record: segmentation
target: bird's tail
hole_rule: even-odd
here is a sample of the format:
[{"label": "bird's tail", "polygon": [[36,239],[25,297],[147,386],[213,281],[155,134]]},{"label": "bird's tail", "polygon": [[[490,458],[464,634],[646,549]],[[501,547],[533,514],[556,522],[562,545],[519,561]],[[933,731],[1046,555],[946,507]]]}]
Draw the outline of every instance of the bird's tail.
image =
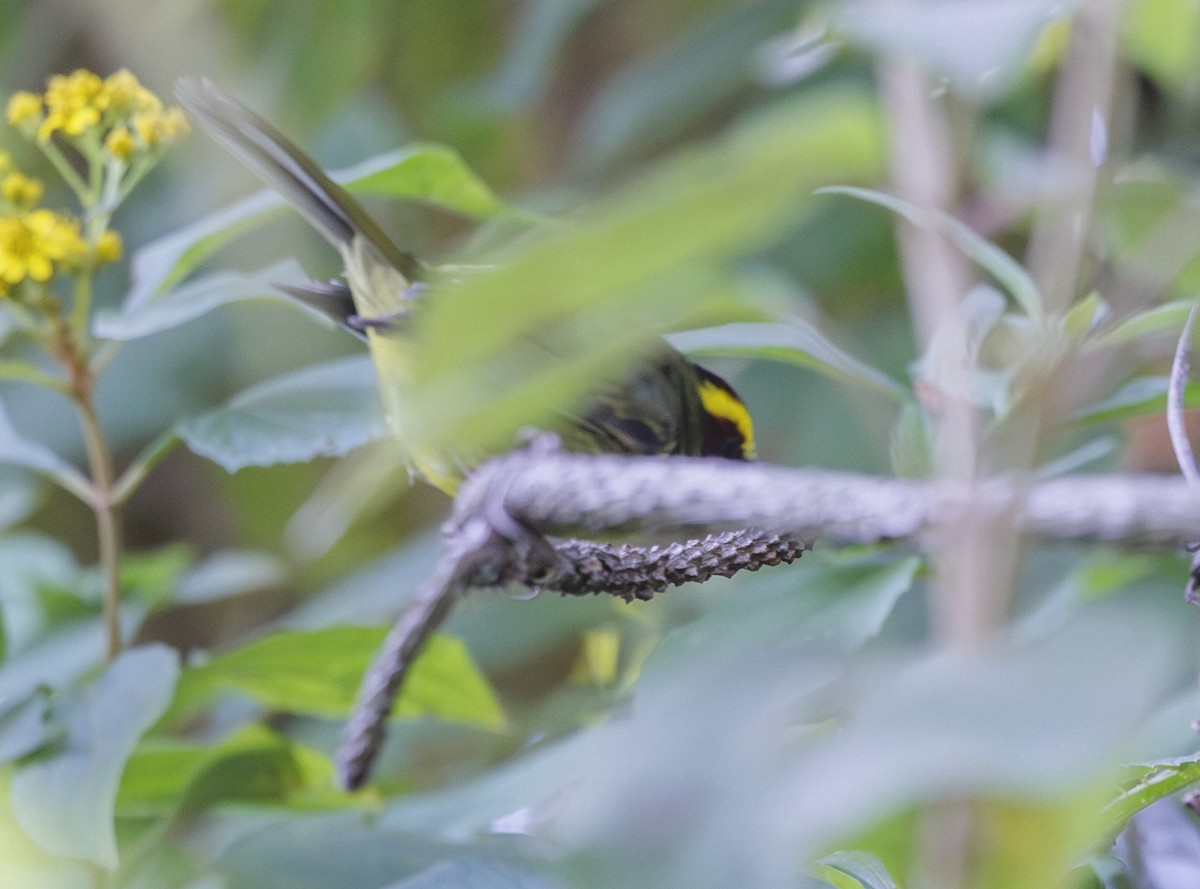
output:
[{"label": "bird's tail", "polygon": [[398,247],[355,199],[341,186],[329,178],[313,160],[268,122],[206,79],[184,78],[177,84],[176,93],[184,108],[217,141],[290,202],[314,228],[346,256],[357,239],[366,242],[379,257],[397,270],[410,282],[421,278],[421,264],[415,257]]}]

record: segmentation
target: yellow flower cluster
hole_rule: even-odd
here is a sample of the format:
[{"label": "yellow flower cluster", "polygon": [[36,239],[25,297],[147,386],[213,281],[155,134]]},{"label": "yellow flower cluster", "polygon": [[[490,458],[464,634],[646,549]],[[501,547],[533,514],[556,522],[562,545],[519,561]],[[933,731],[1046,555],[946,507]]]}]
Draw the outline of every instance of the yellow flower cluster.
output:
[{"label": "yellow flower cluster", "polygon": [[44,190],[41,182],[13,169],[10,155],[0,151],[0,296],[7,296],[14,287],[26,281],[46,283],[60,270],[73,271],[91,265],[112,262],[121,257],[121,241],[116,232],[105,230],[91,248],[81,232],[81,220],[38,206]]},{"label": "yellow flower cluster", "polygon": [[11,288],[27,279],[36,282],[46,282],[54,275],[57,268],[80,266],[86,259],[87,245],[80,233],[79,220],[65,217],[49,209],[40,208],[18,215],[0,215],[0,294],[7,294]]},{"label": "yellow flower cluster", "polygon": [[188,122],[179,108],[165,108],[159,98],[140,84],[132,72],[122,69],[105,78],[83,68],[68,75],[56,75],[50,78],[43,94],[21,91],[11,96],[7,105],[7,121],[22,132],[44,143],[57,133],[79,145],[85,139],[103,146],[106,153],[127,163],[139,154],[150,153],[169,144],[188,132]]}]

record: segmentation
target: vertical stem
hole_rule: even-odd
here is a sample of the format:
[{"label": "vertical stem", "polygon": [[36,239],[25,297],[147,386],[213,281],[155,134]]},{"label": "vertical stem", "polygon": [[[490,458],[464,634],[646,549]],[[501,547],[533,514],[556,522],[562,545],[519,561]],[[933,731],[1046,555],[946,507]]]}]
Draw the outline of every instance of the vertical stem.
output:
[{"label": "vertical stem", "polygon": [[[972,278],[965,259],[941,232],[900,221],[898,234],[903,274],[919,345],[927,353],[937,333],[936,356],[939,364],[931,369],[930,413],[936,420],[934,449],[938,475],[961,482],[976,481],[980,459],[980,421],[968,395],[972,371],[965,320],[959,306]],[[888,59],[881,64],[880,77],[891,140],[889,163],[893,187],[901,198],[923,210],[952,214],[955,196],[956,164],[948,123],[919,64],[911,59]],[[936,541],[932,606],[934,625],[942,641],[956,648],[973,649],[988,636],[997,610],[995,602],[1007,597],[992,581],[997,575],[979,570],[978,554],[987,549],[978,538],[986,531],[970,520],[955,524],[944,540]]]},{"label": "vertical stem", "polygon": [[103,436],[94,407],[89,386],[76,394],[76,404],[84,435],[85,444],[95,492],[93,507],[97,523],[99,558],[104,584],[104,608],[107,643],[107,656],[110,661],[119,654],[122,646],[118,614],[120,599],[120,563],[122,546],[119,507],[115,504],[113,495],[114,475],[111,453]]},{"label": "vertical stem", "polygon": [[92,289],[91,284],[91,274],[81,274],[75,277],[74,298],[70,318],[72,342],[76,344],[75,352],[81,347],[86,351],[90,336],[89,324]]},{"label": "vertical stem", "polygon": [[[920,209],[949,212],[955,197],[955,160],[948,124],[942,109],[931,97],[931,86],[917,62],[904,58],[886,59],[880,66],[879,75],[890,140],[889,175],[896,194]],[[918,227],[900,219],[897,234],[903,274],[919,348],[925,350],[937,329],[956,316],[958,304],[970,283],[970,272],[961,254],[943,233],[928,227]]]},{"label": "vertical stem", "polygon": [[89,367],[86,351],[79,346],[73,317],[70,322],[60,316],[53,321],[52,348],[66,371],[69,383],[69,394],[74,402],[82,430],[92,483],[90,503],[96,519],[98,539],[98,554],[103,580],[103,609],[105,617],[108,660],[114,659],[120,653],[122,642],[118,617],[120,598],[120,567],[122,544],[119,510],[114,490],[115,478],[112,455],[96,414],[93,397],[95,374]]},{"label": "vertical stem", "polygon": [[[982,463],[980,421],[969,391],[973,370],[966,321],[959,307],[973,279],[965,258],[941,232],[900,222],[898,234],[902,271],[920,352],[938,361],[930,370],[927,407],[936,424],[933,443],[936,472],[943,478],[969,483],[978,479]],[[954,148],[945,114],[917,60],[891,57],[881,62],[879,74],[890,139],[889,172],[897,195],[920,210],[953,214],[958,177]],[[929,543],[933,566],[930,605],[935,632],[943,644],[966,653],[977,650],[991,633],[1008,595],[1004,574],[985,570],[979,557],[987,552],[986,527],[969,514]],[[955,889],[970,882],[978,824],[967,804],[946,801],[931,806],[924,814],[915,852],[914,883],[936,889]]]},{"label": "vertical stem", "polygon": [[1029,242],[1027,264],[1040,289],[1048,312],[1064,311],[1075,299],[1090,223],[1099,165],[1103,158],[1100,142],[1105,141],[1112,97],[1121,0],[1092,0],[1080,6],[1074,21],[1067,54],[1055,88],[1046,151],[1047,161],[1044,176],[1056,193],[1042,201]]},{"label": "vertical stem", "polygon": [[[1096,127],[1107,119],[1115,57],[1119,0],[1095,0],[1080,7],[1068,56],[1057,86],[1050,130],[1048,175],[1061,182],[1062,169],[1070,173],[1072,186],[1065,200],[1045,204],[1036,219],[1028,261],[1048,313],[1060,312],[1072,303],[1079,281],[1094,197],[1099,156]],[[930,414],[936,419],[936,467],[941,476],[968,483],[981,480],[982,467],[1003,456],[1006,469],[1026,473],[1035,463],[1048,403],[1039,386],[1033,387],[1020,440],[1004,454],[985,449],[978,417],[966,386],[974,372],[959,303],[970,281],[964,260],[935,232],[901,228],[901,258],[914,322],[922,348],[927,351],[936,329],[938,366],[931,368]],[[943,643],[964,653],[979,651],[1007,611],[1020,541],[1010,523],[997,523],[969,513],[952,522],[929,547],[936,564],[930,601],[935,628]],[[891,59],[881,65],[880,80],[891,132],[891,176],[899,196],[920,209],[951,211],[957,171],[947,125],[920,66],[915,61]],[[913,882],[936,889],[955,889],[970,882],[982,831],[970,803],[948,800],[930,808],[924,815]],[[906,0],[879,0],[899,4]]]}]

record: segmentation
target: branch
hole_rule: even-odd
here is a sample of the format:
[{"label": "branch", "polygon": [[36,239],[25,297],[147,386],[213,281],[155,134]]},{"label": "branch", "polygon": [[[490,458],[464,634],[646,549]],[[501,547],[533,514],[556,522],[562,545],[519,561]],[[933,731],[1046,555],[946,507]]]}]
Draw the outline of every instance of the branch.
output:
[{"label": "branch", "polygon": [[750,527],[794,538],[842,543],[866,543],[914,537],[954,527],[966,514],[1010,523],[1021,532],[1049,539],[1125,541],[1174,546],[1195,538],[1200,527],[1200,500],[1178,476],[1078,475],[1039,482],[1003,476],[978,483],[912,480],[697,458],[593,456],[529,450],[511,453],[487,463],[462,485],[452,523],[463,522],[484,511],[501,512],[512,522],[547,533],[637,528],[674,531]]},{"label": "branch", "polygon": [[[1197,311],[1197,305],[1193,305],[1177,344],[1171,369],[1166,416],[1171,443],[1183,477],[1193,489],[1200,486],[1200,475],[1188,435],[1184,416],[1186,387],[1190,370],[1192,330]],[[1185,599],[1194,604],[1200,604],[1197,588],[1200,583],[1200,544],[1192,543],[1189,548],[1195,553],[1185,588]]]},{"label": "branch", "polygon": [[1200,475],[1187,432],[1184,414],[1185,406],[1186,387],[1190,371],[1192,331],[1199,303],[1190,311],[1175,350],[1170,377],[1166,417],[1171,443],[1183,477],[1192,485],[1200,487]]},{"label": "branch", "polygon": [[1115,66],[1117,61],[1121,0],[1093,0],[1080,6],[1074,19],[1068,51],[1055,88],[1048,141],[1046,179],[1057,192],[1041,202],[1030,237],[1027,264],[1042,293],[1048,312],[1060,312],[1069,307],[1076,297],[1085,248],[1089,236],[1099,169],[1104,161],[1107,123],[1109,118]]},{"label": "branch", "polygon": [[397,620],[363,680],[356,709],[347,724],[336,758],[340,785],[351,791],[363,785],[385,737],[387,718],[411,666],[427,639],[447,618],[457,597],[471,587],[493,587],[517,584],[572,595],[608,593],[627,600],[646,600],[669,587],[795,561],[808,545],[782,536],[742,529],[664,546],[639,547],[573,539],[550,542],[501,513],[502,504],[487,503],[481,512],[447,524],[444,529],[446,545],[434,574]]},{"label": "branch", "polygon": [[[606,592],[628,600],[645,599],[671,586],[794,561],[814,538],[841,543],[863,543],[935,535],[964,521],[1009,522],[1019,531],[1054,539],[1133,540],[1173,545],[1198,536],[1200,503],[1184,480],[1171,476],[1074,476],[1032,483],[1000,478],[977,484],[895,479],[697,458],[596,456],[565,453],[543,439],[528,448],[487,462],[463,483],[444,533],[445,549],[435,572],[397,622],[365,678],[358,702],[337,755],[339,779],[348,790],[362,786],[383,740],[388,714],[410,667],[429,635],[446,619],[456,598],[470,588],[520,585],[572,595]],[[634,529],[681,533],[732,528],[684,543],[645,547],[575,539],[553,540],[545,535]]]}]

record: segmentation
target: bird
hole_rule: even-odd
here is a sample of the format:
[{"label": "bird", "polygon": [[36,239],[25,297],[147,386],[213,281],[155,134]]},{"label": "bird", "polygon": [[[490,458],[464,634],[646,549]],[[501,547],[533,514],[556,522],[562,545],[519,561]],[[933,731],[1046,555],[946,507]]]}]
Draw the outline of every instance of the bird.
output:
[{"label": "bird", "polygon": [[[344,277],[279,287],[285,294],[333,319],[340,326],[366,342],[374,362],[385,407],[393,420],[412,378],[411,332],[406,321],[417,301],[438,296],[424,283],[431,269],[414,255],[398,246],[350,193],[330,178],[313,159],[264,118],[205,78],[182,78],[175,92],[186,111],[208,134],[285,199],[342,256]],[[756,458],[751,413],[731,385],[718,375],[692,362],[661,340],[637,360],[624,378],[603,386],[553,430],[567,451],[647,456],[674,455],[749,460]],[[460,454],[409,452],[409,470],[452,496],[474,461]]]}]

